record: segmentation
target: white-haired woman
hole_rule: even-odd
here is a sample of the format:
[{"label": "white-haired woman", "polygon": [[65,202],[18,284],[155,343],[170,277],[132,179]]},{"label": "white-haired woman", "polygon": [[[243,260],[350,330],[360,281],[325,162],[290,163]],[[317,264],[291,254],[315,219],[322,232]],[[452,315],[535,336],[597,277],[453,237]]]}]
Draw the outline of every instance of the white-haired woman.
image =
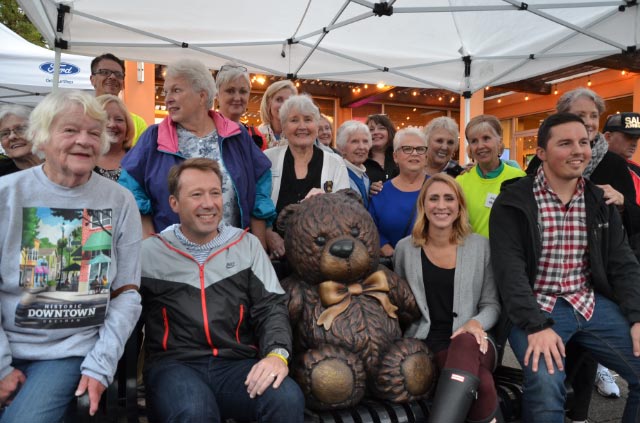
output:
[{"label": "white-haired woman", "polygon": [[164,86],[166,104],[169,116],[159,124],[150,126],[140,138],[135,148],[126,155],[122,162],[122,173],[118,182],[134,192],[142,216],[145,235],[161,231],[172,224],[178,223],[179,219],[169,206],[167,176],[170,168],[188,158],[203,157],[219,161],[223,175],[223,201],[224,205],[223,220],[231,226],[243,228],[250,227],[265,246],[264,221],[275,218],[275,209],[270,197],[271,174],[269,161],[254,143],[250,136],[239,124],[228,119],[221,114],[211,110],[216,93],[215,81],[210,71],[199,61],[187,59],[168,65]]},{"label": "white-haired woman", "polygon": [[286,145],[287,141],[286,135],[283,135],[283,130],[282,121],[280,117],[280,110],[285,101],[290,97],[298,94],[297,89],[289,79],[275,82],[269,86],[262,97],[260,109],[260,115],[262,123],[258,128],[261,133],[267,138],[268,148],[270,148],[282,145]]},{"label": "white-haired woman", "polygon": [[342,124],[338,130],[336,140],[336,146],[341,153],[346,165],[350,181],[350,187],[359,194],[362,199],[365,208],[368,208],[370,185],[370,180],[366,173],[366,168],[363,163],[367,160],[372,143],[371,135],[368,127],[364,123],[354,120],[350,120]]},{"label": "white-haired woman", "polygon": [[456,161],[452,160],[452,156],[457,150],[459,146],[459,128],[456,122],[452,119],[445,116],[432,119],[424,128],[424,133],[427,139],[427,144],[426,165],[425,170],[428,176],[432,176],[440,172],[444,172],[453,177],[459,176],[463,169]]},{"label": "white-haired woman", "polygon": [[41,163],[41,159],[37,155],[32,152],[32,143],[27,137],[27,129],[29,121],[30,109],[23,106],[15,105],[5,105],[0,108],[0,142],[8,159],[4,159],[0,160],[0,176],[6,175],[29,168]]},{"label": "white-haired woman", "polygon": [[507,180],[520,177],[526,174],[521,170],[507,165],[499,158],[499,152],[502,146],[502,127],[499,120],[495,116],[489,115],[479,115],[470,120],[466,127],[465,132],[469,149],[469,156],[477,163],[470,169],[456,178],[462,188],[466,197],[470,221],[474,232],[489,238],[489,218],[493,202],[500,192],[502,183]]},{"label": "white-haired woman", "polygon": [[253,126],[242,123],[240,120],[246,111],[251,91],[251,83],[248,71],[246,67],[232,62],[228,62],[221,67],[216,76],[217,100],[219,112],[228,119],[232,121],[243,125],[258,147],[262,150],[267,149],[267,143],[265,138],[259,130]]},{"label": "white-haired woman", "polygon": [[[29,132],[34,151],[46,158],[44,164],[0,178],[0,194],[5,202],[0,211],[0,221],[7,223],[0,232],[0,302],[2,313],[0,333],[0,421],[62,421],[67,407],[76,396],[89,392],[90,414],[95,414],[102,394],[113,378],[119,358],[141,312],[139,295],[141,227],[136,205],[131,193],[109,180],[92,173],[98,158],[110,148],[105,133],[107,115],[92,95],[74,90],[62,90],[48,95],[31,113]],[[77,241],[81,257],[71,258],[79,268],[79,283],[59,293],[56,288],[66,275],[62,258],[43,250],[45,239],[54,245],[69,245]],[[91,293],[90,281],[98,276],[106,276],[108,293]],[[26,252],[32,260],[49,269],[48,273],[35,274],[24,259]],[[108,266],[91,264],[95,254],[111,258]],[[62,314],[43,314],[48,309]],[[41,232],[43,227],[52,227],[51,231]]]},{"label": "white-haired woman", "polygon": [[119,97],[110,94],[106,94],[96,98],[98,102],[108,114],[108,119],[106,129],[106,133],[110,143],[110,148],[108,152],[100,157],[94,171],[103,176],[117,182],[121,173],[121,161],[127,151],[132,147],[132,143],[135,135],[135,127],[131,116],[124,103]]},{"label": "white-haired woman", "polygon": [[417,128],[406,128],[397,132],[393,140],[393,158],[399,170],[398,175],[384,183],[382,191],[376,195],[371,197],[369,204],[369,211],[375,222],[379,232],[380,239],[381,255],[385,257],[393,256],[395,246],[399,240],[409,235],[416,219],[416,201],[421,188],[427,176],[425,172],[425,157],[427,149],[427,141],[423,132]]},{"label": "white-haired woman", "polygon": [[[325,192],[334,192],[342,189],[349,188],[349,179],[344,161],[337,155],[321,149],[315,145],[317,136],[320,113],[318,108],[310,97],[306,95],[296,95],[289,98],[281,107],[279,113],[282,130],[288,141],[288,145],[272,148],[264,151],[272,165],[271,170],[273,178],[273,184],[271,197],[278,213],[289,204],[300,202],[309,196]],[[268,235],[271,239],[269,243],[273,256],[278,257],[284,254],[284,244],[278,234],[269,230]]]}]

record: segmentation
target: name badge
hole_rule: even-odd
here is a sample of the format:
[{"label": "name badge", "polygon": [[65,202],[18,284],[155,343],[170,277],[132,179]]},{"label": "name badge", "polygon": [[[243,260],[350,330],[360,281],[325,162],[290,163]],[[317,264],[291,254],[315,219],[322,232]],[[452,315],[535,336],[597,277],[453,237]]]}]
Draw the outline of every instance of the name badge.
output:
[{"label": "name badge", "polygon": [[498,195],[499,194],[489,193],[488,192],[485,202],[485,207],[490,208],[491,208],[494,202]]}]

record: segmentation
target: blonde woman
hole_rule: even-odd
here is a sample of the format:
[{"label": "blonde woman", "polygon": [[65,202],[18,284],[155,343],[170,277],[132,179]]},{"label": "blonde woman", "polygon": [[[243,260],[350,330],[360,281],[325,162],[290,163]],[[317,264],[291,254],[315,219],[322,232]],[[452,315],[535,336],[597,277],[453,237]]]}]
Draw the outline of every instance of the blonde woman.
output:
[{"label": "blonde woman", "polygon": [[499,415],[499,408],[492,372],[496,364],[496,350],[487,333],[497,322],[500,312],[499,300],[490,263],[489,241],[471,232],[464,195],[461,188],[451,176],[439,172],[427,180],[420,191],[417,202],[417,218],[411,234],[398,242],[394,256],[395,271],[408,281],[423,316],[408,328],[405,335],[424,340],[435,356],[436,364],[441,370],[429,421],[454,423],[466,421],[491,422]]},{"label": "blonde woman", "polygon": [[94,171],[107,178],[117,182],[121,173],[121,161],[127,151],[131,148],[135,133],[135,127],[131,116],[122,100],[118,96],[107,94],[97,97],[97,101],[107,113],[108,117],[106,129],[106,134],[110,144],[109,151],[99,158]]},{"label": "blonde woman", "polygon": [[260,116],[263,122],[257,129],[267,138],[267,148],[275,147],[287,144],[287,140],[282,134],[283,128],[281,122],[279,111],[286,100],[293,95],[298,95],[296,87],[290,80],[282,80],[274,83],[269,86],[263,95],[260,108]]}]

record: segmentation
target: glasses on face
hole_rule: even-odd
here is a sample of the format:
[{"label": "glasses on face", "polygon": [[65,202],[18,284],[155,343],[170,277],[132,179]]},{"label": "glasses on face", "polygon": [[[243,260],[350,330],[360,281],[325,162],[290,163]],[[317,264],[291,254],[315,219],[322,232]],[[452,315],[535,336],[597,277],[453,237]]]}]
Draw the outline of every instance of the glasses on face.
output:
[{"label": "glasses on face", "polygon": [[425,155],[427,151],[427,147],[423,146],[419,146],[415,147],[411,146],[402,146],[397,150],[401,150],[404,154],[409,155],[413,154],[414,152],[419,155]]},{"label": "glasses on face", "polygon": [[95,75],[99,75],[104,77],[107,78],[112,75],[117,79],[119,80],[123,80],[125,75],[123,72],[119,71],[115,71],[107,69],[99,69],[91,74]]},{"label": "glasses on face", "polygon": [[22,137],[26,134],[27,127],[26,125],[22,125],[17,127],[0,131],[0,139],[3,140],[7,139],[10,137],[11,133],[14,133],[16,137]]},{"label": "glasses on face", "polygon": [[236,69],[240,70],[245,73],[249,70],[245,67],[240,65],[223,65],[222,67],[221,65],[219,72],[227,71]]}]

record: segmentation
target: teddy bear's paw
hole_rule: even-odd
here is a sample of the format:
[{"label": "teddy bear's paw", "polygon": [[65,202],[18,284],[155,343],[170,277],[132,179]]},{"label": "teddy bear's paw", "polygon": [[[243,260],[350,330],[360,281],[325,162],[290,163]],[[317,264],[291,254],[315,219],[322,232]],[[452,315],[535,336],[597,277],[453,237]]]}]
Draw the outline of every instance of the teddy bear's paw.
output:
[{"label": "teddy bear's paw", "polygon": [[294,377],[301,387],[305,394],[307,407],[317,410],[339,409],[353,406],[359,402],[364,395],[366,378],[362,361],[354,354],[342,348],[331,345],[324,345],[319,348],[306,351],[296,365],[294,369]]},{"label": "teddy bear's paw", "polygon": [[380,369],[375,378],[373,389],[377,397],[395,402],[407,402],[425,398],[432,387],[435,377],[436,370],[429,351],[424,343],[416,339],[405,338],[396,341],[387,352],[381,361]]}]

